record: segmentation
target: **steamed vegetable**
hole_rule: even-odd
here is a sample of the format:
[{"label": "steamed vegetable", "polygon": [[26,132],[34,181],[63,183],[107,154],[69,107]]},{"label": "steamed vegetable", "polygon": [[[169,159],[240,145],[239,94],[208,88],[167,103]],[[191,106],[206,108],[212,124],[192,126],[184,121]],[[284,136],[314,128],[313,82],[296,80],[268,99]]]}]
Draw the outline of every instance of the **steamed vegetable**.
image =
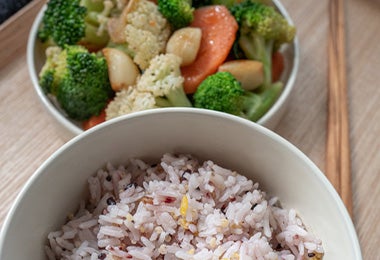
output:
[{"label": "steamed vegetable", "polygon": [[[230,8],[235,5],[240,3],[244,1],[242,0],[207,0],[212,2],[211,3],[211,4],[216,5],[224,5],[229,8]],[[250,0],[252,1],[260,3],[271,6],[273,6],[273,4],[272,0]]]},{"label": "steamed vegetable", "polygon": [[282,89],[281,83],[276,84],[267,89],[263,92],[259,94],[244,90],[239,82],[228,72],[218,72],[208,77],[201,83],[193,97],[195,107],[209,109],[228,113],[243,117],[252,121],[257,121],[271,106],[276,100]]},{"label": "steamed vegetable", "polygon": [[105,106],[108,99],[112,97],[113,93],[109,81],[107,68],[107,64],[104,58],[88,52],[84,47],[78,46],[68,46],[60,52],[55,49],[53,53],[54,57],[50,58],[52,61],[45,64],[40,75],[40,83],[48,93],[55,94],[60,105],[71,118],[78,120],[85,120],[94,115],[98,115]]},{"label": "steamed vegetable", "polygon": [[290,25],[285,18],[272,7],[259,3],[248,0],[236,5],[235,5],[230,9],[239,25],[239,37],[237,40],[240,47],[243,51],[247,58],[260,61],[263,63],[265,76],[263,86],[263,88],[269,87],[272,82],[272,55],[282,43],[287,43],[293,40],[295,34],[295,30],[294,26]]},{"label": "steamed vegetable", "polygon": [[162,54],[155,57],[151,62],[149,67],[143,74],[137,83],[137,89],[142,92],[149,92],[153,94],[156,100],[157,105],[163,107],[175,106],[178,107],[191,107],[192,105],[186,95],[183,88],[184,79],[180,71],[180,67],[181,59],[177,56],[173,54]]},{"label": "steamed vegetable", "polygon": [[151,60],[156,56],[164,52],[166,44],[171,32],[169,23],[159,11],[156,4],[147,0],[131,0],[126,7],[128,11],[125,18],[126,25],[123,29],[127,46],[133,53],[133,61],[143,70],[147,68]]},{"label": "steamed vegetable", "polygon": [[140,76],[140,72],[136,64],[132,61],[131,57],[124,52],[120,50],[115,48],[111,48],[107,47],[102,50],[102,52],[107,62],[109,77],[111,86],[114,91],[120,91],[121,89],[125,89],[132,85],[136,83],[138,77]]},{"label": "steamed vegetable", "polygon": [[202,33],[201,29],[193,27],[186,27],[175,31],[169,39],[166,46],[166,53],[171,53],[176,55],[182,59],[181,66],[186,66],[192,64],[195,60],[199,51],[201,40]]},{"label": "steamed vegetable", "polygon": [[106,110],[106,119],[110,119],[121,115],[143,110],[161,107],[169,107],[173,106],[184,107],[190,107],[192,106],[183,89],[183,82],[184,80],[180,73],[180,65],[181,59],[177,56],[173,54],[161,54],[153,59],[150,65],[137,82],[135,86],[132,86],[117,93],[115,98],[111,101]]},{"label": "steamed vegetable", "polygon": [[104,29],[104,24],[110,14],[113,4],[109,1],[75,0],[49,0],[42,19],[42,25],[38,32],[38,36],[41,41],[45,42],[50,40],[55,44],[61,47],[68,45],[80,44],[91,50],[97,50],[103,47],[107,44],[109,37],[107,33]]},{"label": "steamed vegetable", "polygon": [[194,93],[201,82],[208,76],[216,72],[218,68],[226,59],[235,40],[238,26],[234,18],[225,6],[218,6],[212,5],[196,9],[194,13],[194,19],[191,26],[200,28],[202,31],[201,43],[197,58],[192,64],[181,68],[181,72],[185,79],[184,86],[186,93]]},{"label": "steamed vegetable", "polygon": [[277,51],[273,53],[272,58],[272,82],[276,82],[276,81],[280,80],[281,75],[285,67],[285,62],[284,57],[282,53],[278,51]]},{"label": "steamed vegetable", "polygon": [[264,78],[263,64],[261,62],[253,60],[243,59],[245,60],[234,60],[228,61],[219,66],[218,71],[223,71],[231,73],[239,82],[245,90],[254,90],[258,87],[262,85]]},{"label": "steamed vegetable", "polygon": [[99,115],[95,115],[91,117],[87,120],[85,120],[82,124],[83,129],[86,130],[87,130],[97,125],[106,121],[106,114],[104,108],[100,113]]},{"label": "steamed vegetable", "polygon": [[158,9],[166,18],[172,26],[174,30],[184,27],[188,25],[193,21],[194,15],[193,16],[194,9],[191,5],[191,0],[158,0]]},{"label": "steamed vegetable", "polygon": [[109,19],[108,24],[108,32],[110,36],[110,41],[107,47],[115,47],[115,45],[124,50],[142,70],[146,69],[149,65],[150,60],[156,56],[164,52],[166,44],[171,32],[170,25],[165,17],[159,12],[158,7],[154,2],[147,0],[130,0],[126,6],[123,9],[120,15]]},{"label": "steamed vegetable", "polygon": [[62,49],[56,45],[51,47],[47,48],[45,52],[46,56],[46,61],[39,74],[39,83],[42,89],[45,93],[50,94],[56,95],[57,91],[58,82],[60,81],[60,74],[56,73],[56,70],[60,70],[60,67],[65,66],[66,60],[62,53]]},{"label": "steamed vegetable", "polygon": [[39,82],[44,92],[57,102],[69,118],[82,122],[85,130],[106,120],[136,111],[171,106],[189,107],[193,106],[227,112],[256,122],[274,103],[282,89],[282,83],[278,82],[284,69],[284,60],[279,48],[283,44],[289,42],[294,38],[295,28],[286,21],[274,7],[270,0],[209,0],[205,1],[193,0],[131,0],[127,1],[105,0],[49,0],[37,38],[46,43],[46,61],[39,75]]}]

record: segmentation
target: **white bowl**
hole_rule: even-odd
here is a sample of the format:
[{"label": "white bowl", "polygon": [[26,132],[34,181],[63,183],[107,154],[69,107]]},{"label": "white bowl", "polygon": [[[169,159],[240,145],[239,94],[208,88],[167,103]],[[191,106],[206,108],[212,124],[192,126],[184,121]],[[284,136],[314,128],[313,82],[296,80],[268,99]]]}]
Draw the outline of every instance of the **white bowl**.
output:
[{"label": "white bowl", "polygon": [[[43,46],[37,39],[37,32],[42,19],[45,5],[38,14],[31,28],[28,41],[27,50],[27,60],[29,72],[34,88],[40,100],[44,107],[53,118],[64,139],[69,139],[83,132],[82,126],[79,122],[72,120],[63,114],[57,107],[45,94],[39,84],[38,75],[45,61],[45,55]],[[285,69],[282,75],[281,79],[285,86],[279,98],[266,114],[261,118],[259,119],[257,123],[273,130],[282,117],[287,107],[289,96],[293,88],[299,64],[299,46],[297,37],[296,36],[292,43],[283,46],[282,53],[284,54],[285,64]],[[281,2],[277,0],[273,0],[274,3],[283,16],[287,19],[290,24],[294,24]]]},{"label": "white bowl", "polygon": [[251,179],[260,183],[262,189],[272,196],[278,196],[284,208],[295,208],[310,231],[322,240],[325,251],[324,260],[362,260],[361,251],[353,224],[342,201],[322,172],[301,151],[278,135],[264,127],[241,118],[223,113],[200,109],[168,108],[140,112],[120,117],[95,127],[76,137],[65,144],[44,163],[38,169],[23,188],[6,218],[0,238],[0,260],[29,259],[44,259],[44,246],[48,232],[56,230],[64,223],[67,213],[75,211],[84,192],[88,177],[109,162],[115,165],[125,162],[131,157],[144,158],[158,158],[166,152],[190,153],[200,158],[213,160],[222,166],[234,169]]}]

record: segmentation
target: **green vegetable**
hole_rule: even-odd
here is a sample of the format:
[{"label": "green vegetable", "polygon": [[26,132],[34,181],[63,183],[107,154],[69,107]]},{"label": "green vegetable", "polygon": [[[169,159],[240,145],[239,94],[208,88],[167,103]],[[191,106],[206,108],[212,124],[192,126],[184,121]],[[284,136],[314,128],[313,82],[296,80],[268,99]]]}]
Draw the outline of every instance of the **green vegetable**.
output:
[{"label": "green vegetable", "polygon": [[157,96],[155,97],[156,105],[159,107],[192,107],[191,103],[187,97],[182,87],[180,88],[175,88],[167,89],[167,91],[166,95],[162,96]]},{"label": "green vegetable", "polygon": [[56,96],[58,83],[60,80],[62,73],[56,73],[57,70],[60,71],[65,67],[66,61],[66,52],[62,52],[61,48],[56,46],[52,46],[47,48],[46,53],[46,59],[45,63],[40,72],[39,77],[39,83],[45,93],[50,93]]},{"label": "green vegetable", "polygon": [[[229,8],[236,4],[238,4],[242,2],[241,0],[192,0],[192,6],[195,8],[197,8],[209,5],[223,5]],[[272,0],[252,0],[252,1],[264,4],[271,6],[274,6],[274,2],[273,4]]]},{"label": "green vegetable", "polygon": [[53,88],[54,76],[55,70],[51,68],[50,69],[46,69],[43,73],[42,72],[40,78],[39,83],[45,93],[51,93],[53,92]]},{"label": "green vegetable", "polygon": [[189,107],[193,106],[190,102],[183,89],[183,78],[181,75],[180,68],[181,58],[173,54],[168,53],[158,55],[152,59],[149,66],[137,80],[136,85],[117,92],[113,100],[107,105],[106,114],[106,120],[134,112],[139,111],[157,108],[177,106],[182,107]]},{"label": "green vegetable", "polygon": [[265,114],[277,99],[282,90],[282,83],[278,83],[274,84],[259,94],[244,90],[236,79],[228,72],[217,72],[217,73],[207,77],[199,86],[193,97],[195,107],[220,111],[239,116],[255,122]]},{"label": "green vegetable", "polygon": [[136,87],[138,91],[152,93],[155,98],[156,106],[161,107],[191,107],[192,105],[184,91],[183,84],[183,80],[180,69],[181,58],[173,54],[167,53],[169,54],[162,54],[157,56],[151,60],[150,65],[138,81]]},{"label": "green vegetable", "polygon": [[[223,5],[227,6],[229,8],[233,6],[234,5],[239,4],[244,1],[238,0],[211,0],[212,2],[212,4],[216,4]],[[253,2],[264,4],[270,6],[274,6],[272,0],[250,0]]]},{"label": "green vegetable", "polygon": [[185,0],[158,0],[158,9],[162,14],[169,22],[174,30],[184,27],[188,25],[192,22],[194,15],[193,16],[194,9],[191,5],[191,1]]},{"label": "green vegetable", "polygon": [[41,27],[38,32],[38,38],[43,42],[51,41],[55,44],[63,48],[66,45],[82,44],[91,50],[97,50],[105,46],[109,39],[107,32],[99,29],[100,25],[105,22],[105,17],[109,16],[110,8],[105,6],[103,1],[83,0],[49,0],[43,17]]},{"label": "green vegetable", "polygon": [[58,55],[56,52],[52,63],[49,58],[40,73],[40,83],[44,90],[55,95],[60,105],[70,118],[77,120],[85,120],[94,115],[98,115],[105,106],[113,94],[109,81],[108,74],[107,64],[105,59],[87,51],[84,47],[78,46],[67,46]]},{"label": "green vegetable", "polygon": [[272,58],[273,52],[279,48],[284,43],[292,41],[295,35],[295,27],[289,24],[285,18],[271,6],[270,6],[248,0],[233,6],[230,10],[239,24],[238,39],[238,45],[244,53],[247,58],[257,60],[263,62],[265,79],[264,80],[263,89],[270,87],[272,79],[271,73],[272,67]]}]

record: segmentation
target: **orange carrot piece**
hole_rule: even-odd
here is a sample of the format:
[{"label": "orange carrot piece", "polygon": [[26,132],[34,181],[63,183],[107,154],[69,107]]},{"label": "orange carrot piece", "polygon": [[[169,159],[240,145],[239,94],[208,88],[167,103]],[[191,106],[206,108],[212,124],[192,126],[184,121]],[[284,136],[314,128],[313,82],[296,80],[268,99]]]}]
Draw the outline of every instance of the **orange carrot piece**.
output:
[{"label": "orange carrot piece", "polygon": [[185,80],[184,85],[184,89],[187,94],[190,94],[195,92],[199,84],[208,76],[216,72],[218,68],[224,61],[227,57],[231,49],[236,37],[236,33],[238,29],[238,25],[234,17],[230,13],[226,7],[221,5],[213,5],[196,9],[194,12],[194,19],[190,26],[200,28],[202,31],[202,35],[200,47],[196,60],[190,65],[182,67],[181,70]]},{"label": "orange carrot piece", "polygon": [[274,52],[272,56],[272,82],[275,82],[279,80],[284,69],[284,57],[282,53],[280,52]]},{"label": "orange carrot piece", "polygon": [[89,118],[88,120],[84,121],[82,125],[84,130],[87,130],[103,122],[105,122],[106,116],[105,109],[103,109],[101,113],[98,115],[97,116],[95,115]]}]

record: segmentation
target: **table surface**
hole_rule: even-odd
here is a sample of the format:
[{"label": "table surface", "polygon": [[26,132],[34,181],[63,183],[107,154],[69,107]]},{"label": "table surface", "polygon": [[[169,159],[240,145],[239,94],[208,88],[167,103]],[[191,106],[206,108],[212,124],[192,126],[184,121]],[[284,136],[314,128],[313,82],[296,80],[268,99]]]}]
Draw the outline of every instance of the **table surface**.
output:
[{"label": "table surface", "polygon": [[[380,221],[378,217],[380,213],[380,85],[380,50],[379,46],[380,0],[345,0],[346,28],[347,75],[349,104],[350,134],[354,224],[358,234],[364,259],[380,259]],[[40,104],[29,77],[26,60],[26,47],[28,34],[34,18],[44,1],[34,0],[6,22],[0,26],[0,177],[0,226],[22,186],[45,159],[66,142],[62,138],[49,115]],[[300,67],[290,104],[283,119],[274,131],[290,141],[308,156],[323,172],[325,165],[325,146],[327,119],[327,48],[328,26],[328,1],[283,0],[284,5],[293,19],[297,28],[300,45]]]}]

